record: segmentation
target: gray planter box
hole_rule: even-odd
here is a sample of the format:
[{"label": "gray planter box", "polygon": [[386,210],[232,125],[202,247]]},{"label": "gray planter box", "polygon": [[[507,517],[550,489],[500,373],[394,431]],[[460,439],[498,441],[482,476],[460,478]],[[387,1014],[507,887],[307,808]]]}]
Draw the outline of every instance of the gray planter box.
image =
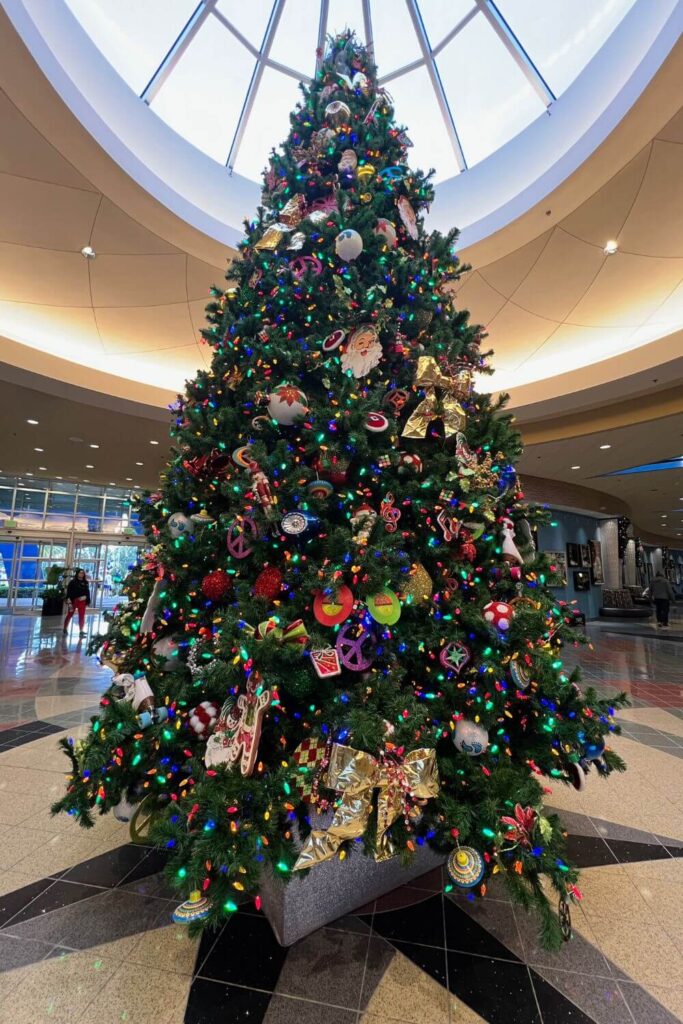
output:
[{"label": "gray planter box", "polygon": [[402,867],[398,857],[378,863],[363,854],[361,850],[354,851],[342,861],[336,858],[314,866],[305,877],[296,871],[287,883],[272,874],[271,869],[264,869],[260,890],[262,908],[272,927],[278,942],[283,946],[289,946],[310,933],[446,862],[444,857],[425,845],[418,848],[410,867]]}]

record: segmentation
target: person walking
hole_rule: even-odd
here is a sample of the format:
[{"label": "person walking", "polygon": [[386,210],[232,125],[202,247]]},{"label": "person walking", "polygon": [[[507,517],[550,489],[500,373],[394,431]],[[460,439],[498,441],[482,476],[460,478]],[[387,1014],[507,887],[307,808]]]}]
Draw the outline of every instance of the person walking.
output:
[{"label": "person walking", "polygon": [[670,603],[675,600],[675,595],[671,585],[660,569],[656,574],[649,588],[650,594],[655,606],[655,610],[658,628],[668,628]]},{"label": "person walking", "polygon": [[68,611],[65,619],[63,633],[67,634],[69,625],[76,611],[78,612],[81,636],[85,636],[85,620],[86,608],[91,602],[90,590],[85,571],[79,567],[68,584],[66,593],[68,604]]}]

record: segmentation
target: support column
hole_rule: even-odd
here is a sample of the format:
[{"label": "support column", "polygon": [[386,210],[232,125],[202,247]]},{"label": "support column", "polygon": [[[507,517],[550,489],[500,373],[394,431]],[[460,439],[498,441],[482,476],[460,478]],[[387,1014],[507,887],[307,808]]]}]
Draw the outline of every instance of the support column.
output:
[{"label": "support column", "polygon": [[618,525],[616,519],[606,519],[599,522],[597,533],[597,537],[601,544],[604,578],[606,588],[621,589],[621,577],[619,560],[618,537]]},{"label": "support column", "polygon": [[624,582],[626,586],[637,586],[640,582],[637,577],[636,564],[636,549],[635,540],[632,538],[628,540],[624,556]]}]

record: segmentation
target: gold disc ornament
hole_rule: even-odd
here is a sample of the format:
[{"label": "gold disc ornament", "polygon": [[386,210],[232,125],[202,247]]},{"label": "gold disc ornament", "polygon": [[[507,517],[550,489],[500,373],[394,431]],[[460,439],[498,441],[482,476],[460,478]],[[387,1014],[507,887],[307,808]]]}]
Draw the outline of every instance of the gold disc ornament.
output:
[{"label": "gold disc ornament", "polygon": [[456,849],[448,856],[447,868],[451,878],[458,887],[470,889],[476,886],[482,881],[485,871],[485,864],[483,858],[475,848],[465,846]]},{"label": "gold disc ornament", "polygon": [[416,605],[422,604],[428,602],[433,592],[433,581],[426,569],[421,563],[416,563],[413,570],[402,583],[401,590],[403,598],[410,598],[412,603]]}]

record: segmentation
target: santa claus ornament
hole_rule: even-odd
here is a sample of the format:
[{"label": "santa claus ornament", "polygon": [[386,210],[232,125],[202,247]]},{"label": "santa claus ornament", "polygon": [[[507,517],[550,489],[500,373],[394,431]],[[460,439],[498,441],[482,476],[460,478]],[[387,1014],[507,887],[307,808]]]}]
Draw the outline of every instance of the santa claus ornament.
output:
[{"label": "santa claus ornament", "polygon": [[217,720],[220,713],[220,707],[217,703],[209,701],[203,701],[190,711],[188,719],[188,727],[198,736],[204,736],[211,732]]},{"label": "santa claus ornament", "polygon": [[201,585],[202,592],[207,599],[213,602],[220,601],[227,593],[231,586],[231,579],[225,570],[221,569],[217,569],[207,574],[202,580]]},{"label": "santa claus ornament", "polygon": [[281,425],[291,426],[298,420],[303,419],[308,411],[307,398],[303,391],[295,385],[284,383],[277,386],[268,396],[268,412],[271,418]]},{"label": "santa claus ornament", "polygon": [[364,377],[379,363],[382,357],[382,349],[377,332],[373,325],[361,325],[351,334],[341,359],[342,370],[349,372],[357,379]]},{"label": "santa claus ornament", "polygon": [[503,602],[491,601],[483,608],[483,615],[486,622],[501,631],[505,632],[510,628],[514,614],[514,610],[510,604]]}]

